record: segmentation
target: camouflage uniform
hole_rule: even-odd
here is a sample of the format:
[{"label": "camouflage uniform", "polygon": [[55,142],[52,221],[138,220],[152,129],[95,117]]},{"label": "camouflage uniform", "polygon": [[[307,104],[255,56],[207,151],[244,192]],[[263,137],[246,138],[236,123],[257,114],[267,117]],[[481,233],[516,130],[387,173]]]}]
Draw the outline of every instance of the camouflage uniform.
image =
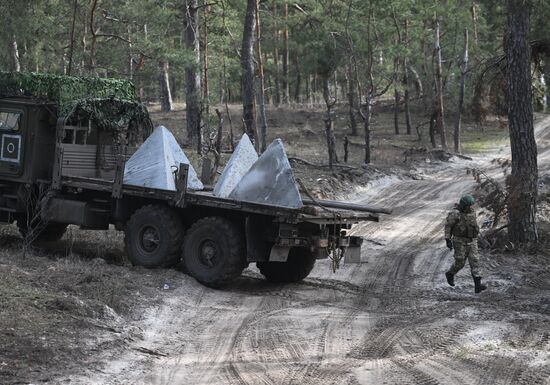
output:
[{"label": "camouflage uniform", "polygon": [[454,263],[451,267],[448,272],[454,276],[459,271],[463,268],[467,259],[468,259],[471,271],[473,277],[481,277],[479,252],[478,251],[477,237],[479,233],[479,227],[477,223],[475,210],[471,207],[463,211],[456,207],[448,214],[445,227],[445,239],[452,239],[452,244],[454,248]]}]

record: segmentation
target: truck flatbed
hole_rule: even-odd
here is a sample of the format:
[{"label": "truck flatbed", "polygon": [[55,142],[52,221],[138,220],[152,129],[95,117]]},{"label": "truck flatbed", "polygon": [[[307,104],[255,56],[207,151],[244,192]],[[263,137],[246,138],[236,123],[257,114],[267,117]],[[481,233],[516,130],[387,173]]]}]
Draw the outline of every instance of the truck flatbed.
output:
[{"label": "truck flatbed", "polygon": [[[185,205],[203,206],[227,210],[236,210],[253,214],[270,215],[278,218],[278,220],[290,223],[307,222],[319,224],[340,223],[354,224],[363,221],[379,221],[379,214],[371,212],[360,212],[342,209],[320,209],[306,204],[302,209],[294,209],[265,204],[240,201],[214,196],[211,191],[202,191],[186,190],[184,194]],[[122,189],[122,195],[132,196],[170,202],[176,202],[178,191],[166,190],[123,184]],[[113,191],[114,182],[98,178],[76,177],[63,177],[61,181],[62,186],[70,188],[92,190],[108,193]]]}]

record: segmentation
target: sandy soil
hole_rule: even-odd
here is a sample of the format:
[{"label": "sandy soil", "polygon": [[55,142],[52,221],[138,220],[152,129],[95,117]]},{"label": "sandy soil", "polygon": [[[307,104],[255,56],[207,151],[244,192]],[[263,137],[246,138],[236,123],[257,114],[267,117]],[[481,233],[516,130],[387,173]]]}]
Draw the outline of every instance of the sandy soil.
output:
[{"label": "sandy soil", "polygon": [[[445,247],[442,230],[445,213],[462,193],[474,190],[474,180],[464,172],[470,167],[495,168],[489,162],[493,157],[506,155],[505,151],[496,150],[476,157],[471,161],[456,160],[446,163],[432,163],[417,169],[418,180],[385,179],[358,193],[356,201],[392,207],[394,212],[380,222],[357,225],[355,232],[366,238],[361,265],[345,265],[333,275],[326,260],[318,262],[312,274],[302,284],[284,285],[267,284],[254,267],[250,268],[231,288],[221,291],[206,288],[184,275],[161,305],[149,309],[142,321],[135,325],[143,330],[142,337],[129,343],[128,349],[108,351],[102,358],[107,364],[100,370],[83,370],[81,376],[61,379],[76,384],[467,384],[550,384],[550,271],[547,254],[482,252],[484,277],[490,289],[475,296],[468,268],[458,274],[456,287],[452,288],[445,283],[444,272],[452,262],[451,254]],[[538,122],[539,143],[546,146],[550,130],[550,117]],[[541,170],[547,170],[549,153],[545,146],[541,151]]]}]

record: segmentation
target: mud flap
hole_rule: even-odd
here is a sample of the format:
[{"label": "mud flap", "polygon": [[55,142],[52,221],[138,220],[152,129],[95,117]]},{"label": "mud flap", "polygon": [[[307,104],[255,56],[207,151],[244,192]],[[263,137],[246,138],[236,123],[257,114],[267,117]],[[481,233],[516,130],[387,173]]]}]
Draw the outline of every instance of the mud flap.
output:
[{"label": "mud flap", "polygon": [[345,251],[344,256],[344,263],[349,264],[357,264],[361,263],[361,247],[363,240],[362,238],[353,236],[349,238],[349,244]]},{"label": "mud flap", "polygon": [[286,262],[290,251],[290,247],[286,246],[278,246],[276,245],[271,248],[269,259],[270,262]]}]

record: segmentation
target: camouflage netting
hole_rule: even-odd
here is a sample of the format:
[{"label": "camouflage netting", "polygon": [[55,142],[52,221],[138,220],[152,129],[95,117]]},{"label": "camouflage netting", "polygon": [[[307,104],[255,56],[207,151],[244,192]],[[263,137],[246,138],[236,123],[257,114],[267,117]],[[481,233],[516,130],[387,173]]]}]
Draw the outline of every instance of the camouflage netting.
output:
[{"label": "camouflage netting", "polygon": [[152,123],[149,117],[148,111],[144,105],[136,101],[111,98],[89,98],[77,101],[72,110],[68,115],[68,121],[91,121],[94,126],[101,130],[115,133],[115,139],[118,144],[122,142],[122,133],[127,131],[126,143],[139,143],[145,139],[152,131]]},{"label": "camouflage netting", "polygon": [[89,121],[100,130],[113,132],[114,139],[120,142],[124,135],[129,143],[139,142],[152,132],[152,124],[146,107],[138,101],[134,86],[130,81],[118,79],[88,78],[36,73],[20,73],[0,72],[0,96],[29,96],[56,104],[58,108],[58,116],[67,117],[67,121],[72,123]]},{"label": "camouflage netting", "polygon": [[0,72],[0,95],[5,96],[30,96],[43,99],[57,104],[60,116],[66,116],[74,107],[78,100],[90,98],[114,98],[124,100],[138,101],[133,83],[125,80],[117,79],[87,78],[37,73],[22,73]]}]

